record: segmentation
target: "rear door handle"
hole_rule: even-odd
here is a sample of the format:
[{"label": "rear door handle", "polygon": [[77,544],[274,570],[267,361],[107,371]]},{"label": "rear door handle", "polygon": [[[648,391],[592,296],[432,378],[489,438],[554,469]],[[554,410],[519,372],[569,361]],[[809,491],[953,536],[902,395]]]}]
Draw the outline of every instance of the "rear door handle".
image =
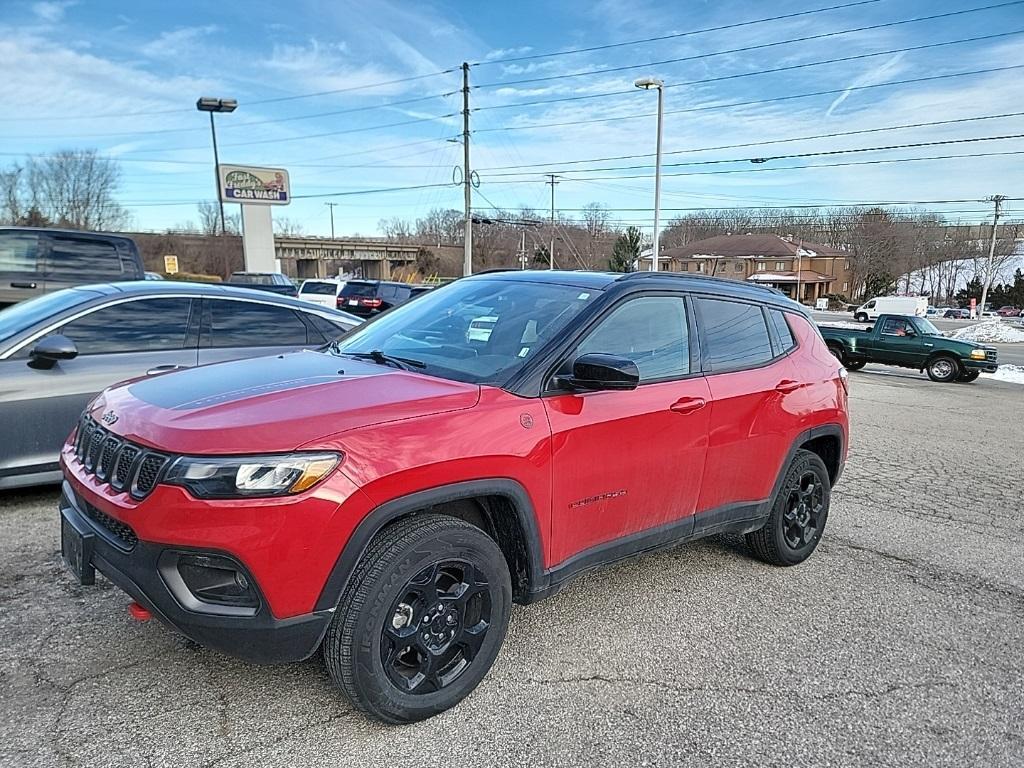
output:
[{"label": "rear door handle", "polygon": [[178,365],[174,364],[169,364],[165,365],[160,365],[147,370],[146,375],[155,375],[168,372],[187,369],[189,366]]},{"label": "rear door handle", "polygon": [[688,414],[699,410],[706,405],[706,399],[699,397],[683,397],[670,406],[671,411],[681,414]]},{"label": "rear door handle", "polygon": [[39,286],[36,282],[16,281],[11,281],[10,287],[14,288],[29,289],[35,289]]},{"label": "rear door handle", "polygon": [[789,380],[781,380],[775,387],[776,391],[783,393],[790,393],[795,391],[803,386],[800,382]]}]

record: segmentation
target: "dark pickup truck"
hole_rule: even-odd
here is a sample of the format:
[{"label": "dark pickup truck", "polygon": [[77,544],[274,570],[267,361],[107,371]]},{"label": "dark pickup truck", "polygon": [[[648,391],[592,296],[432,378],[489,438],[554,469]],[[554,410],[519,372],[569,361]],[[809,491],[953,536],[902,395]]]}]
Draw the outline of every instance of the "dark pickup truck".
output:
[{"label": "dark pickup truck", "polygon": [[287,276],[281,273],[245,272],[233,272],[227,283],[234,286],[270,292],[293,297],[297,296],[297,287]]},{"label": "dark pickup truck", "polygon": [[927,319],[912,316],[883,314],[878,317],[874,325],[865,330],[840,327],[819,326],[830,352],[839,359],[848,370],[858,370],[869,362],[922,370],[935,382],[972,382],[983,372],[990,373],[997,371],[997,353],[994,348],[971,342],[947,338]]}]

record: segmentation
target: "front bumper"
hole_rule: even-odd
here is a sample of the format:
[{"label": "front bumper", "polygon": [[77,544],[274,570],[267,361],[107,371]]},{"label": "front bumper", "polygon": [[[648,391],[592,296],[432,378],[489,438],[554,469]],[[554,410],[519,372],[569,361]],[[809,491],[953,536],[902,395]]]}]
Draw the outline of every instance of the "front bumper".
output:
[{"label": "front bumper", "polygon": [[[60,513],[76,530],[92,533],[91,565],[163,622],[200,645],[255,663],[282,663],[305,659],[315,652],[331,620],[332,610],[320,611],[283,619],[274,618],[252,574],[245,571],[260,598],[258,608],[242,612],[217,606],[202,606],[202,610],[190,610],[185,604],[191,602],[171,574],[176,555],[200,552],[192,548],[136,540],[128,545],[112,531],[83,512],[84,501],[77,497],[71,485],[66,480],[61,488]],[[201,554],[223,554],[215,551],[201,550]]]},{"label": "front bumper", "polygon": [[995,361],[985,360],[962,359],[961,362],[966,371],[975,371],[983,373],[994,373],[998,370],[998,365]]}]

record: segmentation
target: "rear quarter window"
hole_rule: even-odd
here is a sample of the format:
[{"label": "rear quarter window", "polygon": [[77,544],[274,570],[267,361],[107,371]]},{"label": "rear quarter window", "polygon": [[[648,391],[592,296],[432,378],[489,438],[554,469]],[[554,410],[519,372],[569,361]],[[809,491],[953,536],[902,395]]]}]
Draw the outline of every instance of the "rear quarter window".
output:
[{"label": "rear quarter window", "polygon": [[114,245],[110,242],[86,238],[78,238],[63,236],[50,236],[50,251],[47,261],[47,274],[81,279],[86,277],[89,282],[120,279],[123,274],[121,259]]}]

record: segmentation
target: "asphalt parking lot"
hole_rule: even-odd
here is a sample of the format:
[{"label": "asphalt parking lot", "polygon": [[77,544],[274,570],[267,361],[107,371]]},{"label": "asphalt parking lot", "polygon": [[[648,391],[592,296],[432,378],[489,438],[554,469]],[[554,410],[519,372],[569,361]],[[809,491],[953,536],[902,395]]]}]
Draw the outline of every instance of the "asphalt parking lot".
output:
[{"label": "asphalt parking lot", "polygon": [[773,568],[748,559],[738,537],[721,537],[633,561],[577,581],[551,600],[515,611],[506,645],[489,677],[462,705],[431,720],[407,727],[383,727],[356,715],[332,686],[318,661],[283,667],[255,667],[191,646],[155,622],[138,624],[127,615],[127,597],[101,579],[92,589],[73,586],[59,560],[55,489],[0,495],[0,760],[3,766],[206,766],[730,765],[1020,766],[1024,752],[1024,472],[1019,449],[1022,387],[984,380],[968,385],[938,385],[913,372],[870,367],[851,376],[854,446],[845,476],[837,489],[823,545],[807,563],[789,570]]}]

